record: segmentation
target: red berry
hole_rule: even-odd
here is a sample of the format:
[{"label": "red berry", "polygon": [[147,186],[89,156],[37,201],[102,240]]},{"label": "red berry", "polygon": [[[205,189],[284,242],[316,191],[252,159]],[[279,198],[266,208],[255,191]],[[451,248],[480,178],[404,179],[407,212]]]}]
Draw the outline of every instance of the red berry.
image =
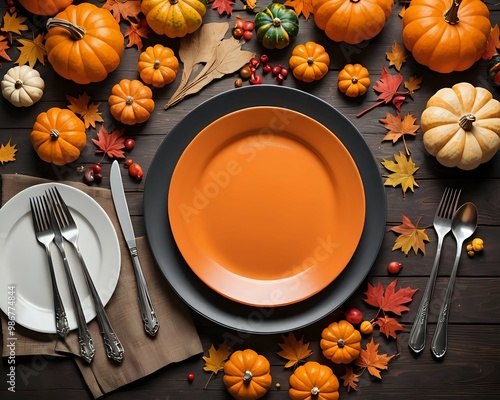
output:
[{"label": "red berry", "polygon": [[94,171],[93,171],[92,167],[86,170],[84,174],[84,180],[88,183],[92,183],[95,179]]},{"label": "red berry", "polygon": [[284,68],[282,68],[280,72],[281,75],[285,78],[287,77],[289,72],[288,69]]},{"label": "red berry", "polygon": [[95,173],[94,176],[95,181],[100,182],[101,182],[103,177],[101,173]]},{"label": "red berry", "polygon": [[255,75],[253,74],[249,81],[251,85],[261,84],[262,82],[262,77],[259,75]]},{"label": "red berry", "polygon": [[253,31],[253,30],[255,27],[255,23],[252,21],[248,20],[244,20],[243,23],[243,29],[246,31]]},{"label": "red berry", "polygon": [[135,144],[135,140],[131,138],[129,138],[125,140],[124,145],[127,150],[130,150],[134,148]]},{"label": "red berry", "polygon": [[242,35],[244,40],[247,41],[251,40],[252,36],[253,38],[253,32],[251,30],[248,30],[244,31]]},{"label": "red berry", "polygon": [[264,54],[263,53],[260,57],[260,62],[264,64],[268,64],[269,60],[269,59],[268,55]]},{"label": "red berry", "polygon": [[237,39],[239,39],[243,36],[244,30],[241,28],[237,28],[233,29],[233,37]]},{"label": "red berry", "polygon": [[193,373],[189,373],[191,374],[188,374],[187,378],[188,382],[193,382],[195,377]]},{"label": "red berry", "polygon": [[234,27],[237,28],[244,30],[245,30],[244,28],[245,24],[245,20],[241,18],[237,17],[235,22]]},{"label": "red berry", "polygon": [[125,162],[124,166],[126,167],[124,168],[128,168],[132,165],[133,161],[132,159],[127,159]]},{"label": "red berry", "polygon": [[282,69],[281,65],[279,65],[274,67],[273,66],[272,71],[273,75],[277,76],[281,73],[281,69]]},{"label": "red berry", "polygon": [[359,324],[362,322],[363,318],[362,312],[358,309],[352,307],[345,310],[345,319],[352,324]]},{"label": "red berry", "polygon": [[282,74],[278,74],[278,76],[276,78],[278,84],[282,84],[284,80],[284,76],[283,78]]},{"label": "red berry", "polygon": [[395,261],[393,261],[389,263],[387,267],[389,273],[391,274],[395,274],[399,273],[400,269],[403,267],[402,263]]},{"label": "red berry", "polygon": [[263,72],[266,74],[272,71],[273,67],[269,64],[265,64],[263,68]]},{"label": "red berry", "polygon": [[135,163],[132,163],[129,168],[129,175],[132,177],[136,178],[137,180],[141,180],[143,176],[143,173],[142,168],[139,164]]},{"label": "red berry", "polygon": [[95,164],[91,166],[92,169],[95,174],[100,173],[102,169],[102,166],[98,163]]},{"label": "red berry", "polygon": [[260,64],[259,60],[258,60],[255,58],[251,58],[249,63],[250,63],[251,66],[257,69],[258,68]]}]

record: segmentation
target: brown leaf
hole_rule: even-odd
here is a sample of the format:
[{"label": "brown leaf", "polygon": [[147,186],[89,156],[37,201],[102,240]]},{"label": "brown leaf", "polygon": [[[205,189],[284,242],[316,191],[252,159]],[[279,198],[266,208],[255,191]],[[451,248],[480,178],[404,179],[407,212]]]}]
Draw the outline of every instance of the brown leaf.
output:
[{"label": "brown leaf", "polygon": [[225,362],[228,358],[231,352],[230,352],[229,348],[224,341],[216,350],[213,344],[211,346],[209,350],[209,356],[204,356],[202,357],[205,362],[204,370],[210,372],[217,374],[219,371],[223,370]]},{"label": "brown leaf", "polygon": [[387,354],[378,354],[379,343],[375,344],[373,338],[371,338],[370,342],[368,342],[365,349],[361,349],[359,357],[356,360],[356,365],[363,368],[366,368],[371,375],[381,379],[380,371],[389,369],[387,365],[394,356],[387,356]]},{"label": "brown leaf", "polygon": [[312,0],[286,0],[284,4],[286,6],[294,9],[295,12],[297,16],[298,17],[301,13],[307,21],[309,17],[312,13],[313,9],[312,4]]},{"label": "brown leaf", "polygon": [[27,64],[33,68],[38,60],[45,66],[45,57],[47,52],[43,43],[44,38],[44,34],[42,32],[32,40],[20,38],[21,39],[17,39],[22,45],[22,47],[19,47],[20,55],[18,59],[15,63],[21,66]]},{"label": "brown leaf", "polygon": [[487,60],[493,56],[498,54],[497,49],[500,48],[500,30],[498,24],[495,24],[495,26],[491,28],[485,51],[482,56],[482,59]]},{"label": "brown leaf", "polygon": [[347,392],[349,392],[351,388],[352,389],[356,391],[358,390],[357,387],[357,383],[359,382],[359,378],[360,374],[355,374],[353,368],[350,366],[346,366],[346,373],[342,376],[339,378],[343,379],[343,386],[347,386]]},{"label": "brown leaf", "polygon": [[404,305],[412,300],[414,293],[419,289],[413,289],[410,287],[401,288],[398,290],[394,290],[397,283],[397,279],[395,279],[384,289],[379,281],[376,287],[368,283],[367,290],[364,294],[367,298],[363,298],[365,302],[386,312],[391,312],[400,316],[403,311],[409,311],[408,307]]},{"label": "brown leaf", "polygon": [[93,142],[98,148],[95,153],[103,153],[107,154],[111,158],[125,158],[124,152],[122,150],[125,146],[124,142],[126,138],[122,137],[124,130],[114,130],[110,134],[102,124],[97,134],[99,140],[92,139]]},{"label": "brown leaf", "polygon": [[[392,250],[400,249],[407,255],[412,248],[416,255],[420,249],[425,256],[425,241],[429,241],[428,235],[425,232],[425,228],[417,228],[410,220],[407,216],[403,214],[402,217],[402,225],[391,228],[391,231],[395,232],[399,234],[393,247]],[[417,223],[418,226],[418,220]]]},{"label": "brown leaf", "polygon": [[98,110],[100,103],[90,103],[90,97],[85,92],[77,98],[67,95],[66,96],[67,99],[71,104],[67,107],[71,110],[76,114],[82,117],[84,122],[85,128],[92,126],[94,129],[96,126],[96,122],[103,122],[101,114]]},{"label": "brown leaf", "polygon": [[285,364],[285,368],[295,367],[304,360],[312,354],[312,352],[309,348],[309,343],[303,343],[303,337],[298,341],[293,334],[294,333],[289,333],[288,337],[282,336],[284,343],[278,343],[282,350],[276,353],[285,359],[290,360]]},{"label": "brown leaf", "polygon": [[400,71],[402,65],[406,60],[408,56],[409,55],[404,46],[401,45],[395,41],[392,46],[392,51],[390,52],[386,52],[387,59],[390,61],[389,66],[394,66],[397,71]]},{"label": "brown leaf", "polygon": [[387,338],[392,337],[397,340],[397,332],[404,330],[403,326],[394,318],[384,315],[383,317],[379,317],[374,323],[374,324],[379,326],[380,332],[386,335]]},{"label": "brown leaf", "polygon": [[137,49],[140,50],[143,48],[142,38],[147,39],[150,32],[150,29],[148,25],[137,24],[132,22],[125,32],[124,37],[128,38],[128,42],[126,46],[128,48],[133,46],[137,46]]},{"label": "brown leaf", "polygon": [[420,125],[413,125],[416,120],[409,112],[402,121],[400,113],[395,116],[387,112],[385,119],[378,120],[383,123],[385,127],[389,131],[383,139],[384,140],[392,140],[393,143],[397,142],[404,134],[409,135],[416,136],[416,132]]},{"label": "brown leaf", "polygon": [[393,173],[388,175],[384,183],[385,186],[390,186],[394,187],[401,185],[404,197],[406,192],[409,188],[413,192],[415,186],[419,187],[413,176],[419,168],[415,164],[410,157],[408,157],[402,152],[399,153],[394,155],[394,161],[383,159],[382,165],[387,169]]},{"label": "brown leaf", "polygon": [[2,165],[7,162],[14,161],[15,161],[15,153],[17,152],[16,145],[11,145],[11,140],[10,138],[8,142],[6,145],[2,144],[0,146],[0,162]]},{"label": "brown leaf", "polygon": [[108,10],[112,13],[118,23],[122,20],[122,18],[131,22],[136,21],[140,18],[138,16],[141,11],[141,6],[140,1],[136,1],[120,0],[119,1],[113,0],[107,0],[105,4],[101,7]]}]

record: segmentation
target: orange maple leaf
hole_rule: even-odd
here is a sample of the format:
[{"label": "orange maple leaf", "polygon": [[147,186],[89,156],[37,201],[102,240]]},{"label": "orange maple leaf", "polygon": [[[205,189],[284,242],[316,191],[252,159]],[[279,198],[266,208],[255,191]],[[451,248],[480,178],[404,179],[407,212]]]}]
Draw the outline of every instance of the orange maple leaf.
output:
[{"label": "orange maple leaf", "polygon": [[84,122],[85,128],[88,128],[89,126],[96,127],[96,122],[103,122],[101,114],[98,110],[100,103],[90,103],[90,97],[85,92],[77,98],[67,95],[66,96],[67,99],[71,104],[67,107],[71,110],[82,117]]},{"label": "orange maple leaf", "polygon": [[394,318],[384,315],[383,317],[379,317],[374,323],[374,324],[379,326],[380,332],[384,333],[387,338],[392,337],[397,340],[397,332],[404,330],[403,326]]},{"label": "orange maple leaf", "polygon": [[124,132],[124,129],[118,130],[114,130],[110,134],[102,124],[97,134],[98,139],[92,139],[93,142],[98,148],[95,153],[103,153],[107,154],[111,158],[125,158],[124,152],[122,150],[125,146],[124,142],[125,140],[122,136]]},{"label": "orange maple leaf", "polygon": [[485,51],[482,56],[482,59],[487,60],[493,56],[498,54],[497,49],[500,48],[500,30],[498,24],[495,24],[495,26],[491,28]]},{"label": "orange maple leaf", "polygon": [[7,162],[14,161],[15,161],[15,153],[17,152],[16,145],[11,145],[11,139],[9,139],[8,143],[5,145],[1,144],[0,147],[0,162],[2,165]]},{"label": "orange maple leaf", "polygon": [[2,35],[0,35],[0,57],[8,61],[12,61],[10,57],[7,53],[6,50],[10,49],[10,45],[6,36]]},{"label": "orange maple leaf", "polygon": [[21,38],[17,39],[21,44],[22,46],[18,48],[20,52],[20,56],[15,63],[21,66],[27,64],[33,68],[38,60],[45,66],[45,57],[47,53],[45,46],[43,43],[44,37],[44,33],[41,33],[32,40],[26,39]]},{"label": "orange maple leaf", "polygon": [[388,369],[387,363],[395,356],[387,356],[387,354],[378,354],[379,343],[375,344],[375,343],[372,337],[370,341],[366,346],[366,349],[361,349],[359,357],[356,360],[356,365],[362,368],[367,369],[370,374],[380,379],[382,379],[380,372]]},{"label": "orange maple leaf", "polygon": [[420,89],[420,85],[422,81],[422,77],[411,76],[408,80],[404,82],[404,86],[409,92],[410,96],[412,96],[414,92],[415,91],[419,89]]},{"label": "orange maple leaf", "polygon": [[395,41],[392,46],[392,51],[390,52],[386,52],[387,59],[390,61],[389,66],[394,66],[397,71],[400,71],[402,65],[406,60],[409,54],[406,50],[405,47],[401,45]]},{"label": "orange maple leaf", "polygon": [[309,348],[309,343],[303,343],[303,337],[298,341],[293,334],[294,333],[289,333],[288,337],[282,336],[284,343],[278,343],[282,350],[276,354],[290,361],[285,364],[285,368],[294,367],[304,360],[312,354],[312,352]]},{"label": "orange maple leaf", "polygon": [[416,255],[420,249],[425,256],[425,241],[429,242],[428,236],[425,232],[425,228],[417,228],[419,220],[418,219],[415,226],[407,216],[403,214],[402,217],[402,224],[392,228],[390,230],[399,234],[393,247],[392,250],[400,249],[407,255],[412,248]]},{"label": "orange maple leaf", "polygon": [[143,48],[143,43],[141,38],[147,39],[150,32],[151,31],[148,25],[144,25],[140,23],[138,24],[132,22],[125,32],[124,36],[128,38],[128,42],[126,46],[127,47],[137,46],[137,49],[140,50]]},{"label": "orange maple leaf", "polygon": [[140,20],[138,16],[141,11],[141,6],[140,1],[125,1],[107,0],[105,4],[101,7],[108,10],[113,14],[113,15],[116,20],[119,24],[122,18],[131,22]]},{"label": "orange maple leaf", "polygon": [[284,4],[286,6],[290,7],[294,9],[297,16],[303,15],[306,20],[308,19],[313,10],[312,4],[312,0],[286,0]]},{"label": "orange maple leaf", "polygon": [[413,289],[410,287],[401,288],[398,290],[394,289],[397,283],[397,278],[384,289],[379,281],[376,287],[368,283],[367,291],[363,293],[366,295],[365,302],[386,312],[391,312],[400,316],[403,311],[409,311],[408,307],[404,305],[412,300],[414,293],[419,289]]},{"label": "orange maple leaf", "polygon": [[231,352],[229,348],[225,342],[221,343],[216,351],[213,343],[209,349],[209,355],[202,357],[205,362],[204,371],[212,372],[205,386],[205,389],[215,373],[215,376],[219,371],[223,370],[225,363],[229,356]]},{"label": "orange maple leaf", "polygon": [[396,116],[393,115],[388,112],[387,111],[385,119],[380,119],[379,121],[384,124],[385,128],[389,131],[383,139],[384,140],[392,140],[393,143],[397,142],[399,139],[405,135],[411,135],[416,136],[416,132],[420,125],[414,125],[416,120],[410,112],[402,120],[399,111]]},{"label": "orange maple leaf", "polygon": [[[400,185],[403,192],[403,197],[405,197],[406,192],[409,188],[414,193],[414,186],[419,186],[415,180],[414,175],[419,169],[413,161],[411,156],[406,156],[402,151],[398,154],[394,154],[394,161],[383,159],[382,164],[386,169],[392,172],[390,175],[383,175],[388,178],[384,181],[384,185],[395,187]],[[410,151],[406,150],[407,154]]]},{"label": "orange maple leaf", "polygon": [[25,31],[29,30],[28,26],[22,23],[28,18],[21,16],[17,16],[16,12],[12,13],[6,13],[3,17],[3,25],[0,30],[10,33],[22,34],[21,31]]},{"label": "orange maple leaf", "polygon": [[349,392],[351,388],[352,389],[356,391],[358,390],[357,388],[357,384],[359,381],[359,376],[362,374],[356,374],[351,366],[346,366],[346,372],[342,377],[341,375],[341,379],[343,379],[343,386],[347,387],[347,392]]}]

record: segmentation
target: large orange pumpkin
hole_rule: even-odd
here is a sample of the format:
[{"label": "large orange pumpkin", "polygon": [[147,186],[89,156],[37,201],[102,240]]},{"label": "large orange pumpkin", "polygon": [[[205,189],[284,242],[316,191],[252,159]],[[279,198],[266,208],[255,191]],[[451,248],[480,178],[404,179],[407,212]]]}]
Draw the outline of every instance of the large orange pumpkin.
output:
[{"label": "large orange pumpkin", "polygon": [[491,27],[488,7],[480,0],[412,0],[408,8],[403,15],[403,38],[405,46],[411,52],[416,61],[436,72],[445,73],[465,70],[469,68],[480,59],[485,50]]},{"label": "large orange pumpkin", "polygon": [[19,3],[28,11],[33,14],[39,15],[50,16],[54,15],[63,10],[67,7],[73,3],[73,0],[19,0]]},{"label": "large orange pumpkin", "polygon": [[119,66],[124,47],[124,38],[115,19],[107,9],[103,9],[89,3],[82,3],[78,5],[71,5],[53,18],[48,19],[47,24],[48,31],[45,41],[48,60],[56,72],[63,77],[79,84],[87,84],[91,82],[99,82],[105,79],[109,73],[115,70]]},{"label": "large orange pumpkin", "polygon": [[335,42],[345,42],[351,44],[357,44],[365,40],[371,39],[380,33],[384,27],[386,22],[392,11],[394,0],[312,0],[312,4],[314,17],[314,21],[319,28],[325,31],[326,35]]}]

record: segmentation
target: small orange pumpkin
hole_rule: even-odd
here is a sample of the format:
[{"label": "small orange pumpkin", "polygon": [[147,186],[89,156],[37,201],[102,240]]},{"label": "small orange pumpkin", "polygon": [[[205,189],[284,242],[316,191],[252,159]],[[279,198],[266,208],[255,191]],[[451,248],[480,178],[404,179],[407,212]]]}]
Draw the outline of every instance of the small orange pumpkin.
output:
[{"label": "small orange pumpkin", "polygon": [[297,368],[290,377],[289,382],[290,383],[289,396],[291,400],[337,400],[339,397],[339,382],[336,376],[333,372],[331,368],[314,361],[309,361]]},{"label": "small orange pumpkin", "polygon": [[289,65],[292,70],[294,77],[305,82],[311,82],[322,79],[326,75],[330,63],[330,59],[328,54],[323,46],[314,42],[306,42],[308,43],[298,45],[293,49],[292,54],[289,60]]},{"label": "small orange pumpkin", "polygon": [[45,112],[40,113],[37,117],[32,130],[30,137],[33,146],[38,155],[43,161],[55,164],[61,166],[74,161],[79,157],[81,150],[86,146],[86,139],[85,126],[82,120],[75,115],[71,110],[54,107]]},{"label": "small orange pumpkin", "polygon": [[371,83],[368,70],[360,64],[348,64],[338,73],[338,87],[340,91],[350,97],[357,97],[362,95],[366,93]]},{"label": "small orange pumpkin", "polygon": [[323,330],[321,335],[320,346],[323,351],[323,355],[335,363],[340,364],[347,364],[355,360],[359,355],[361,348],[361,335],[359,331],[354,328],[352,324],[345,320],[331,323],[328,327]]},{"label": "small orange pumpkin", "polygon": [[38,15],[50,16],[54,15],[63,10],[68,6],[72,4],[74,0],[19,0],[19,3],[28,11],[33,14]]},{"label": "small orange pumpkin", "polygon": [[224,372],[223,381],[229,393],[237,400],[255,400],[260,398],[266,394],[272,382],[272,378],[270,372],[270,362],[263,356],[250,349],[234,351],[224,365]]},{"label": "small orange pumpkin", "polygon": [[155,106],[154,102],[152,99],[152,93],[151,89],[138,80],[134,80],[122,79],[119,83],[114,85],[112,89],[112,93],[107,100],[110,107],[110,111],[113,117],[122,123],[128,125],[133,125],[138,123],[142,123],[148,120]]},{"label": "small orange pumpkin", "polygon": [[142,81],[155,87],[159,88],[169,84],[175,80],[179,67],[179,63],[177,58],[174,54],[173,50],[160,44],[156,44],[147,48],[140,54],[137,66]]}]

